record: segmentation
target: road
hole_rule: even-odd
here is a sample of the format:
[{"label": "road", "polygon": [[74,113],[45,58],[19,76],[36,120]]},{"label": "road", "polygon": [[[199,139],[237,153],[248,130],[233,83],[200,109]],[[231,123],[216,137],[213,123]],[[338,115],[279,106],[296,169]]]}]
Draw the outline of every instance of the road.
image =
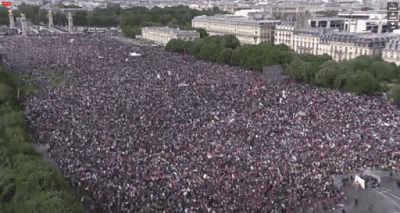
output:
[{"label": "road", "polygon": [[[398,188],[396,182],[400,180],[400,176],[396,175],[390,176],[388,171],[368,171],[363,174],[372,174],[380,177],[381,181],[379,187],[375,188],[364,188],[366,189],[359,188],[357,189],[349,183],[344,186],[339,187],[344,191],[347,198],[344,202],[344,207],[338,207],[334,210],[322,211],[319,212],[326,213],[342,213],[343,208],[346,213],[400,213],[400,188]],[[358,199],[358,205],[355,204],[355,199]]]}]

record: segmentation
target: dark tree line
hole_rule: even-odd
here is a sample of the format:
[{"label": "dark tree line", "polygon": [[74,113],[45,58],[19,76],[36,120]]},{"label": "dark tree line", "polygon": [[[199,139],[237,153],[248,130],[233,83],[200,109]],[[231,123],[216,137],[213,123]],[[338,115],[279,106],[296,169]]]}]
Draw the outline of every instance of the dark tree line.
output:
[{"label": "dark tree line", "polygon": [[[165,8],[154,7],[151,10],[144,7],[135,7],[127,9],[122,9],[118,3],[113,5],[110,5],[105,9],[98,8],[91,12],[80,11],[73,13],[74,22],[74,26],[86,26],[109,27],[115,27],[120,26],[126,37],[133,37],[141,33],[141,28],[145,26],[166,26],[188,30],[197,30],[201,35],[201,37],[207,36],[206,30],[191,27],[191,21],[193,17],[203,15],[214,15],[218,13],[223,13],[216,6],[211,10],[197,11],[199,10],[190,9],[186,6],[180,6]],[[27,19],[35,24],[48,23],[47,10],[40,10],[40,6],[34,6],[22,4],[17,11],[13,11],[15,18],[20,16],[21,12],[25,14]],[[66,25],[68,20],[66,14],[57,13],[53,13],[53,20],[55,25]],[[0,19],[0,23],[9,24],[7,9],[5,8],[1,10],[3,19]],[[63,7],[75,8],[78,6],[72,5]]]},{"label": "dark tree line", "polygon": [[[241,46],[237,38],[233,35],[225,35],[223,36],[214,36],[196,39],[193,41],[186,41],[174,39],[167,44],[165,50],[186,51],[199,58],[226,64],[243,66],[253,70],[261,70],[263,66],[276,65],[282,65],[282,67],[289,65],[286,69],[286,74],[294,76],[297,80],[309,82],[324,87],[335,89],[344,89],[351,92],[367,94],[388,91],[388,87],[384,84],[394,79],[400,79],[400,68],[394,63],[390,63],[383,61],[381,57],[361,56],[349,61],[339,62],[333,61],[329,55],[297,54],[287,46],[283,44],[275,45],[272,43],[263,43],[256,45],[245,45]],[[392,96],[396,95],[400,97],[400,88],[398,92],[394,92]]]}]

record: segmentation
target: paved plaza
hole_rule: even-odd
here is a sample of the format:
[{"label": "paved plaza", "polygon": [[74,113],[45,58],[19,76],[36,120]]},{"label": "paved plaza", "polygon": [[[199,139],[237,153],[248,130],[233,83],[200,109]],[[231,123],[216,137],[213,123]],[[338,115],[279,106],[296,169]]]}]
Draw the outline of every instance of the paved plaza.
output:
[{"label": "paved plaza", "polygon": [[[343,208],[346,213],[366,213],[370,212],[379,213],[391,213],[400,212],[400,188],[398,188],[396,182],[400,180],[399,176],[395,174],[391,177],[389,171],[371,171],[369,172],[364,172],[364,174],[373,174],[379,176],[381,180],[380,186],[375,188],[357,188],[349,182],[344,186],[341,187],[345,194],[345,198],[343,201],[345,207],[338,207],[334,210],[324,210],[320,212],[342,213]],[[358,205],[355,204],[355,199],[358,199]]]}]

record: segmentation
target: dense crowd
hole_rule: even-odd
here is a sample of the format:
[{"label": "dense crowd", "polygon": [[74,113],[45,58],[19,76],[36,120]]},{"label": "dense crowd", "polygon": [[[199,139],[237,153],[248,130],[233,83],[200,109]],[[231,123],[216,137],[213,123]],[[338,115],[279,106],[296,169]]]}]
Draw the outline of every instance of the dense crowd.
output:
[{"label": "dense crowd", "polygon": [[[294,209],[305,210],[315,206],[321,199],[325,205],[332,205],[342,200],[342,192],[334,186],[332,176],[367,167],[399,167],[399,115],[393,104],[382,95],[366,96],[317,88],[306,84],[269,84],[267,76],[238,67],[227,66],[196,59],[192,56],[164,51],[158,47],[140,47],[128,45],[105,37],[69,35],[47,36],[9,37],[1,41],[0,52],[4,57],[13,52],[22,52],[28,55],[29,65],[25,69],[31,74],[37,76],[36,82],[43,88],[38,96],[26,100],[27,121],[33,129],[39,125],[36,132],[32,133],[37,143],[50,143],[48,152],[59,168],[74,175],[72,183],[90,190],[90,212],[137,212],[141,211],[176,212],[290,212]],[[57,73],[69,79],[54,87],[47,86]],[[55,75],[44,75],[42,70],[53,70]],[[140,53],[142,57],[129,57],[130,52]]]}]

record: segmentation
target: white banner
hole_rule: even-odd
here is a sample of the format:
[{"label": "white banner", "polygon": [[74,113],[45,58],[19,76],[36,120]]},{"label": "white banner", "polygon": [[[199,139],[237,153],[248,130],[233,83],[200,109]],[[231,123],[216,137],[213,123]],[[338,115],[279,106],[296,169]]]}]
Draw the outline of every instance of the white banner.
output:
[{"label": "white banner", "polygon": [[361,176],[355,175],[355,182],[360,184],[360,185],[364,190],[365,188],[365,180],[360,177]]}]

